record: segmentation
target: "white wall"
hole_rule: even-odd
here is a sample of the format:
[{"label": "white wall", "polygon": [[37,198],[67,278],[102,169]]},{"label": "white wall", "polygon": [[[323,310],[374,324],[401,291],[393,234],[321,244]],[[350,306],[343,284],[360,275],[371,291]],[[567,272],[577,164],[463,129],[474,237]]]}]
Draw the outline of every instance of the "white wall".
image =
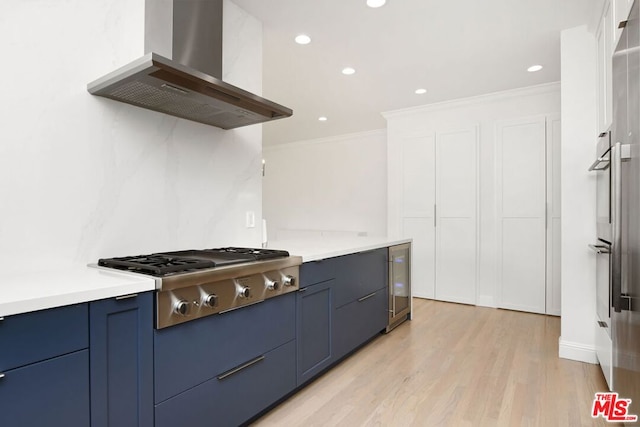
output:
[{"label": "white wall", "polygon": [[[387,119],[388,156],[390,164],[399,164],[400,153],[393,141],[401,140],[401,135],[409,133],[430,132],[449,129],[457,129],[479,124],[479,239],[479,270],[477,298],[477,305],[496,306],[496,270],[497,266],[496,219],[495,133],[497,121],[559,113],[560,109],[560,84],[553,83],[446,102],[391,112],[384,114]],[[392,190],[401,186],[401,175],[389,170],[388,213],[388,230],[390,237],[400,237],[400,192]]]},{"label": "white wall", "polygon": [[[129,255],[164,250],[225,245],[260,245],[260,228],[246,229],[244,211],[251,210],[261,217],[261,125],[226,131],[90,95],[86,89],[87,83],[143,55],[144,0],[32,0],[3,0],[0,4],[0,37],[4,61],[0,71],[4,87],[0,107],[0,258],[4,269],[28,269],[84,265],[101,257]],[[261,92],[261,24],[229,1],[225,1],[225,46],[235,49],[224,53],[225,78],[250,90]]]},{"label": "white wall", "polygon": [[595,237],[595,175],[586,170],[593,161],[596,141],[596,74],[595,40],[593,34],[588,33],[586,25],[563,31],[561,35],[562,125],[561,179],[562,185],[562,273],[562,318],[559,351],[560,357],[596,363],[595,338],[596,297],[595,292],[595,255],[586,247]]},{"label": "white wall", "polygon": [[264,148],[264,156],[266,163],[263,191],[264,198],[263,205],[264,216],[267,221],[269,240],[279,240],[304,236],[319,236],[334,237],[350,235],[386,236],[386,132],[382,130],[344,135],[338,137],[304,141]]}]

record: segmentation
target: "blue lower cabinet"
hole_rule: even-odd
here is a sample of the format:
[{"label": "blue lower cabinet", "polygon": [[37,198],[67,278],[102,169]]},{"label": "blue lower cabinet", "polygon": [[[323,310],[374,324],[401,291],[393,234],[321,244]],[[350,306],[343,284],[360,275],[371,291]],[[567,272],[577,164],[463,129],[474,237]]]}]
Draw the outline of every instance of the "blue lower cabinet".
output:
[{"label": "blue lower cabinet", "polygon": [[333,297],[333,289],[335,282],[334,279],[300,289],[297,294],[297,328],[296,333],[297,347],[297,382],[299,386],[314,377],[333,363],[334,359],[332,336],[332,325],[334,312]]},{"label": "blue lower cabinet", "polygon": [[300,288],[328,281],[336,277],[336,275],[340,269],[342,264],[341,257],[336,257],[313,261],[303,263],[300,267]]},{"label": "blue lower cabinet", "polygon": [[90,425],[89,399],[89,351],[86,349],[4,372],[4,377],[0,378],[0,426],[11,426],[84,427]]},{"label": "blue lower cabinet", "polygon": [[387,289],[383,288],[369,294],[364,295],[357,300],[342,307],[336,310],[333,328],[333,339],[335,351],[335,358],[338,359],[344,356],[368,341],[386,328],[388,316],[388,296]]},{"label": "blue lower cabinet", "polygon": [[8,370],[87,348],[88,344],[88,303],[79,304],[9,316],[0,321],[0,373]]},{"label": "blue lower cabinet", "polygon": [[381,288],[386,287],[388,279],[388,248],[382,248],[362,253],[358,253],[352,256],[356,259],[356,266],[358,281],[358,295],[367,295]]},{"label": "blue lower cabinet", "polygon": [[209,316],[160,330],[154,331],[155,404],[159,403],[215,377],[222,371],[228,370],[258,355],[264,354],[290,341],[295,339],[295,313],[296,293],[289,293],[266,301],[222,314]]},{"label": "blue lower cabinet", "polygon": [[367,295],[385,286],[387,281],[387,255],[388,249],[378,249],[346,255],[336,258],[337,269],[335,277],[337,282],[335,289],[335,307],[339,308],[356,300],[362,296]]},{"label": "blue lower cabinet", "polygon": [[153,294],[149,292],[125,299],[109,299],[90,303],[90,335],[91,427],[153,426]]},{"label": "blue lower cabinet", "polygon": [[237,426],[253,417],[295,389],[296,380],[295,359],[295,339],[267,353],[254,356],[226,371],[220,372],[213,378],[163,402],[155,406],[156,427],[175,427],[179,426],[200,427],[215,427]]}]

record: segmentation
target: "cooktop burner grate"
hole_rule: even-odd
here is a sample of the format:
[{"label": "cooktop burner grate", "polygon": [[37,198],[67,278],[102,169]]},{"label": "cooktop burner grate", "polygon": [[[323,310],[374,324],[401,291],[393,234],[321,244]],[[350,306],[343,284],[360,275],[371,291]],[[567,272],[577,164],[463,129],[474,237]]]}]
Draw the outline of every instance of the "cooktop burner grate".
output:
[{"label": "cooktop burner grate", "polygon": [[226,265],[267,260],[289,256],[288,251],[232,247],[198,250],[186,250],[134,256],[100,259],[97,265],[161,277],[178,273],[188,272],[196,270],[209,269]]},{"label": "cooktop burner grate", "polygon": [[100,259],[97,265],[113,268],[157,276],[161,276],[173,273],[215,267],[216,263],[210,260],[181,257],[179,258],[167,256],[160,254],[153,254],[151,255],[145,255],[124,257],[105,259]]},{"label": "cooktop burner grate", "polygon": [[268,249],[260,249],[236,247],[226,247],[224,248],[206,249],[207,252],[212,252],[221,257],[238,258],[256,260],[263,260],[289,256],[288,251]]}]

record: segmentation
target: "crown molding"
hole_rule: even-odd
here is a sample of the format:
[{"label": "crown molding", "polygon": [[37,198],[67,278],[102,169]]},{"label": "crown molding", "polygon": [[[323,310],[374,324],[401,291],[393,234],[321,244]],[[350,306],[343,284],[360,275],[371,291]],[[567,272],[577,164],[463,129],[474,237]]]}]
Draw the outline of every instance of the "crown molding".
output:
[{"label": "crown molding", "polygon": [[349,140],[372,137],[382,137],[386,139],[386,129],[379,129],[375,130],[365,131],[344,134],[328,137],[296,141],[282,144],[277,144],[263,147],[263,151],[274,151],[301,147],[305,146],[322,144],[340,142],[345,140]]},{"label": "crown molding", "polygon": [[389,111],[381,113],[385,119],[408,116],[418,114],[427,113],[440,110],[457,108],[485,103],[491,101],[496,101],[509,99],[519,97],[530,96],[556,92],[560,93],[560,82],[553,82],[544,84],[485,94],[472,97],[456,99],[413,107]]}]

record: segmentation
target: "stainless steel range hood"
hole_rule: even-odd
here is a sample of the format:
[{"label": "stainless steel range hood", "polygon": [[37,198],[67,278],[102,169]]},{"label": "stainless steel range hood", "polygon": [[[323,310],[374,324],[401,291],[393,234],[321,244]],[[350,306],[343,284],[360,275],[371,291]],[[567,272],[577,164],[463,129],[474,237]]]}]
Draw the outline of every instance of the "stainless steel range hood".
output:
[{"label": "stainless steel range hood", "polygon": [[226,129],[230,129],[292,116],[292,110],[222,81],[222,14],[223,0],[147,0],[145,4],[145,52],[150,52],[141,58],[89,84],[87,88],[90,93],[178,117]]}]

